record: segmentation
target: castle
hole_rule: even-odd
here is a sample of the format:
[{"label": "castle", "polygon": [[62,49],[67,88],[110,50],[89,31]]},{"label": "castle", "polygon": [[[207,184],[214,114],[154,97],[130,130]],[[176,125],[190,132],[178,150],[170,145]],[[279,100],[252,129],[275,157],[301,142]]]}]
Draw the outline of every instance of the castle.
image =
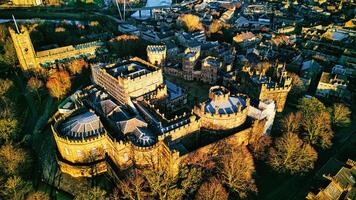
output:
[{"label": "castle", "polygon": [[46,67],[50,66],[55,63],[72,59],[76,59],[82,57],[88,57],[95,56],[96,52],[99,48],[103,47],[104,43],[97,41],[76,45],[71,45],[48,50],[36,52],[33,46],[28,29],[26,27],[22,27],[20,31],[18,28],[16,23],[16,31],[11,28],[9,30],[20,65],[21,69],[24,71],[33,70],[35,71],[41,69],[42,67]]},{"label": "castle", "polygon": [[[249,96],[242,94],[231,94],[229,90],[222,86],[213,86],[209,91],[209,98],[193,108],[179,107],[179,104],[186,104],[186,99],[179,87],[169,82],[164,81],[161,69],[139,58],[134,58],[125,62],[108,65],[102,65],[96,64],[92,66],[94,84],[76,92],[65,100],[59,107],[52,129],[58,150],[57,159],[61,171],[76,177],[88,177],[105,172],[110,172],[115,178],[115,170],[124,170],[132,166],[140,167],[151,166],[169,166],[170,173],[177,173],[180,166],[185,163],[199,162],[194,159],[197,153],[208,155],[214,151],[217,142],[233,145],[247,144],[261,137],[270,127],[273,122],[275,109],[274,104],[266,102],[270,107],[272,115],[266,114],[267,109],[251,104]],[[170,107],[172,103],[176,109],[163,109],[163,107]]]},{"label": "castle", "polygon": [[261,77],[259,81],[260,83],[260,87],[259,98],[261,101],[268,100],[270,99],[275,101],[276,103],[277,112],[282,112],[284,109],[288,94],[291,89],[292,85],[292,78],[288,76],[287,72],[283,70],[281,77],[280,77],[278,82],[272,82],[270,77],[267,81],[267,77],[262,78]]}]

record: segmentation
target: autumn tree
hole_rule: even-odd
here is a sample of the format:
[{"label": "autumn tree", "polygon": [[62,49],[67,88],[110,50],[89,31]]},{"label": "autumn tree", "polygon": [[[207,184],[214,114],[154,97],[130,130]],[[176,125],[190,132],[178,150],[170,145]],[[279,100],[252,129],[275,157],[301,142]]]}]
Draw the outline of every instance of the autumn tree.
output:
[{"label": "autumn tree", "polygon": [[88,63],[83,59],[76,59],[78,60],[74,60],[66,64],[67,67],[71,74],[75,75],[81,73],[83,69],[88,68]]},{"label": "autumn tree", "polygon": [[339,127],[343,127],[348,126],[351,122],[350,115],[351,117],[351,112],[349,108],[343,104],[337,103],[333,105],[332,110],[332,120],[333,124]]},{"label": "autumn tree", "polygon": [[44,192],[38,191],[36,192],[34,192],[28,196],[27,196],[26,200],[50,200],[50,198],[48,194]]},{"label": "autumn tree", "polygon": [[43,82],[39,79],[35,77],[32,77],[28,80],[27,85],[27,89],[31,92],[37,93],[36,94],[37,96],[39,101],[41,101],[40,94],[39,96],[39,91],[43,86]]},{"label": "autumn tree", "polygon": [[6,173],[6,174],[11,175],[17,174],[22,171],[24,171],[30,166],[31,160],[30,156],[26,153],[23,149],[15,147],[15,146],[9,143],[5,144],[0,147],[0,169]]},{"label": "autumn tree", "polygon": [[290,77],[292,78],[292,82],[293,82],[291,90],[289,94],[290,95],[295,98],[295,97],[299,97],[307,91],[307,89],[303,82],[298,75],[294,73],[290,73]]},{"label": "autumn tree", "polygon": [[11,90],[14,86],[13,80],[12,82],[10,79],[0,79],[0,97],[1,103],[2,105],[6,105],[7,106],[9,99],[9,97],[8,97]]},{"label": "autumn tree", "polygon": [[209,28],[209,33],[212,34],[216,33],[220,31],[222,27],[222,22],[219,20],[214,20],[211,24]]},{"label": "autumn tree", "polygon": [[254,180],[253,175],[255,172],[255,168],[253,158],[251,154],[245,146],[241,146],[236,148],[228,150],[223,156],[221,160],[221,166],[218,172],[221,174],[223,183],[227,185],[231,191],[235,192],[240,198],[248,198],[249,194],[253,194],[257,193],[257,187]]},{"label": "autumn tree", "polygon": [[268,158],[269,148],[271,146],[272,142],[271,137],[266,135],[264,135],[258,139],[251,142],[248,146],[255,159],[260,160],[264,160]]},{"label": "autumn tree", "polygon": [[304,141],[308,142],[310,144],[323,148],[327,148],[331,146],[331,140],[333,136],[333,132],[331,128],[331,119],[330,114],[327,110],[323,103],[317,99],[313,97],[313,98],[302,98],[298,106],[301,113],[301,124],[303,131],[301,135]]},{"label": "autumn tree", "polygon": [[183,27],[188,31],[191,32],[199,30],[204,30],[204,28],[200,20],[199,16],[198,16],[191,14],[184,14],[180,16],[179,16],[178,20]]},{"label": "autumn tree", "polygon": [[56,71],[50,76],[46,84],[47,89],[48,88],[50,95],[58,99],[64,97],[70,89],[71,85],[71,82],[69,74],[65,71]]},{"label": "autumn tree", "polygon": [[1,117],[0,120],[0,139],[5,141],[6,142],[10,141],[12,139],[16,138],[17,134],[18,133],[20,129],[18,120],[16,118],[12,117]]},{"label": "autumn tree", "polygon": [[180,178],[179,184],[183,190],[185,194],[185,196],[188,196],[196,192],[201,183],[203,175],[203,170],[200,166],[196,166],[190,165],[191,166],[185,165],[181,167],[179,173],[179,180]]},{"label": "autumn tree", "polygon": [[227,200],[228,198],[228,194],[226,191],[226,190],[219,180],[215,177],[211,178],[200,186],[198,191],[196,195],[196,199],[199,200]]},{"label": "autumn tree", "polygon": [[182,198],[184,194],[184,190],[180,188],[178,188],[177,181],[177,177],[172,175],[168,173],[163,169],[157,168],[159,169],[148,169],[144,170],[144,176],[149,186],[151,194],[150,195],[152,198],[156,198],[161,200],[174,199],[182,199]]},{"label": "autumn tree", "polygon": [[133,170],[127,177],[126,179],[119,182],[118,188],[122,199],[139,200],[145,199],[147,195],[147,187],[144,176],[140,175],[141,172],[137,170]]},{"label": "autumn tree", "polygon": [[18,176],[13,176],[9,178],[8,178],[4,184],[5,185],[1,186],[0,193],[3,198],[3,199],[12,200],[16,200],[25,199],[25,197],[31,190],[31,185]]},{"label": "autumn tree", "polygon": [[295,133],[299,133],[299,130],[301,125],[302,117],[301,112],[293,113],[293,112],[283,118],[281,121],[281,125],[284,132]]},{"label": "autumn tree", "polygon": [[269,163],[271,167],[277,171],[282,172],[293,174],[308,172],[310,170],[314,168],[314,164],[317,159],[317,153],[311,145],[303,143],[303,142],[296,134],[292,133],[286,133],[281,137],[276,140],[275,144],[275,148],[271,148],[269,159]]},{"label": "autumn tree", "polygon": [[74,200],[105,200],[106,198],[106,191],[98,187],[93,187],[81,192],[77,195],[75,196]]}]

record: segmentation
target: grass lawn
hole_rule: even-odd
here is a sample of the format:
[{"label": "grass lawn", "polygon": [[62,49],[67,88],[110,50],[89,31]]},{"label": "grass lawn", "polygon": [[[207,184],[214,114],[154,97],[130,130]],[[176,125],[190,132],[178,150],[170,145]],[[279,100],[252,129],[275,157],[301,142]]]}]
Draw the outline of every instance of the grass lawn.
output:
[{"label": "grass lawn", "polygon": [[195,100],[195,98],[198,102],[202,102],[208,99],[208,95],[211,85],[205,83],[194,81],[187,81],[183,79],[177,77],[166,75],[164,75],[164,78],[174,83],[180,87],[186,90],[186,91],[188,95],[188,104],[189,106],[193,106],[196,105]]}]

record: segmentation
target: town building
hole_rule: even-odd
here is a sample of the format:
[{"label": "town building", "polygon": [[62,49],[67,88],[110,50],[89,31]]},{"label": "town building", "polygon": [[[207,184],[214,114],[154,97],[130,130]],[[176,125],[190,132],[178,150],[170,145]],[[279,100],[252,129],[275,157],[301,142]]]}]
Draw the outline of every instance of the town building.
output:
[{"label": "town building", "polygon": [[351,94],[347,87],[348,85],[348,81],[346,76],[342,75],[332,74],[327,72],[323,72],[319,81],[315,95],[321,97],[326,97],[324,98],[333,97],[340,99],[349,99],[351,98]]},{"label": "town building", "polygon": [[328,175],[323,175],[324,178],[328,180],[328,184],[324,187],[316,194],[309,192],[306,199],[311,200],[350,200],[356,198],[356,164],[354,160],[348,159],[346,163],[341,168],[334,176]]}]

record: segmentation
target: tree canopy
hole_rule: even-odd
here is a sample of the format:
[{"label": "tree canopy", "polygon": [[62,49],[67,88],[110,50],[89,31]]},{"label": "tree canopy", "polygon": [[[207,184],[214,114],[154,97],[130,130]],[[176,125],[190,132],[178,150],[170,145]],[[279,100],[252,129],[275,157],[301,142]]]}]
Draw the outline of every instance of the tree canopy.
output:
[{"label": "tree canopy", "polygon": [[70,89],[71,87],[71,81],[68,72],[64,71],[57,71],[53,73],[52,73],[48,80],[46,84],[47,89],[48,88],[50,95],[56,98],[61,98],[65,96]]},{"label": "tree canopy", "polygon": [[317,153],[310,144],[304,144],[302,140],[294,133],[286,133],[281,137],[276,140],[275,144],[275,148],[271,149],[269,158],[269,162],[272,168],[280,172],[294,174],[307,172],[314,168],[314,164],[317,159]]},{"label": "tree canopy", "polygon": [[204,30],[203,24],[200,21],[200,17],[192,14],[184,14],[179,16],[178,20],[185,29],[190,32],[201,30]]},{"label": "tree canopy", "polygon": [[351,122],[350,115],[351,117],[351,112],[349,108],[343,104],[337,103],[333,105],[332,110],[332,120],[333,124],[339,127],[343,127],[348,126]]}]

